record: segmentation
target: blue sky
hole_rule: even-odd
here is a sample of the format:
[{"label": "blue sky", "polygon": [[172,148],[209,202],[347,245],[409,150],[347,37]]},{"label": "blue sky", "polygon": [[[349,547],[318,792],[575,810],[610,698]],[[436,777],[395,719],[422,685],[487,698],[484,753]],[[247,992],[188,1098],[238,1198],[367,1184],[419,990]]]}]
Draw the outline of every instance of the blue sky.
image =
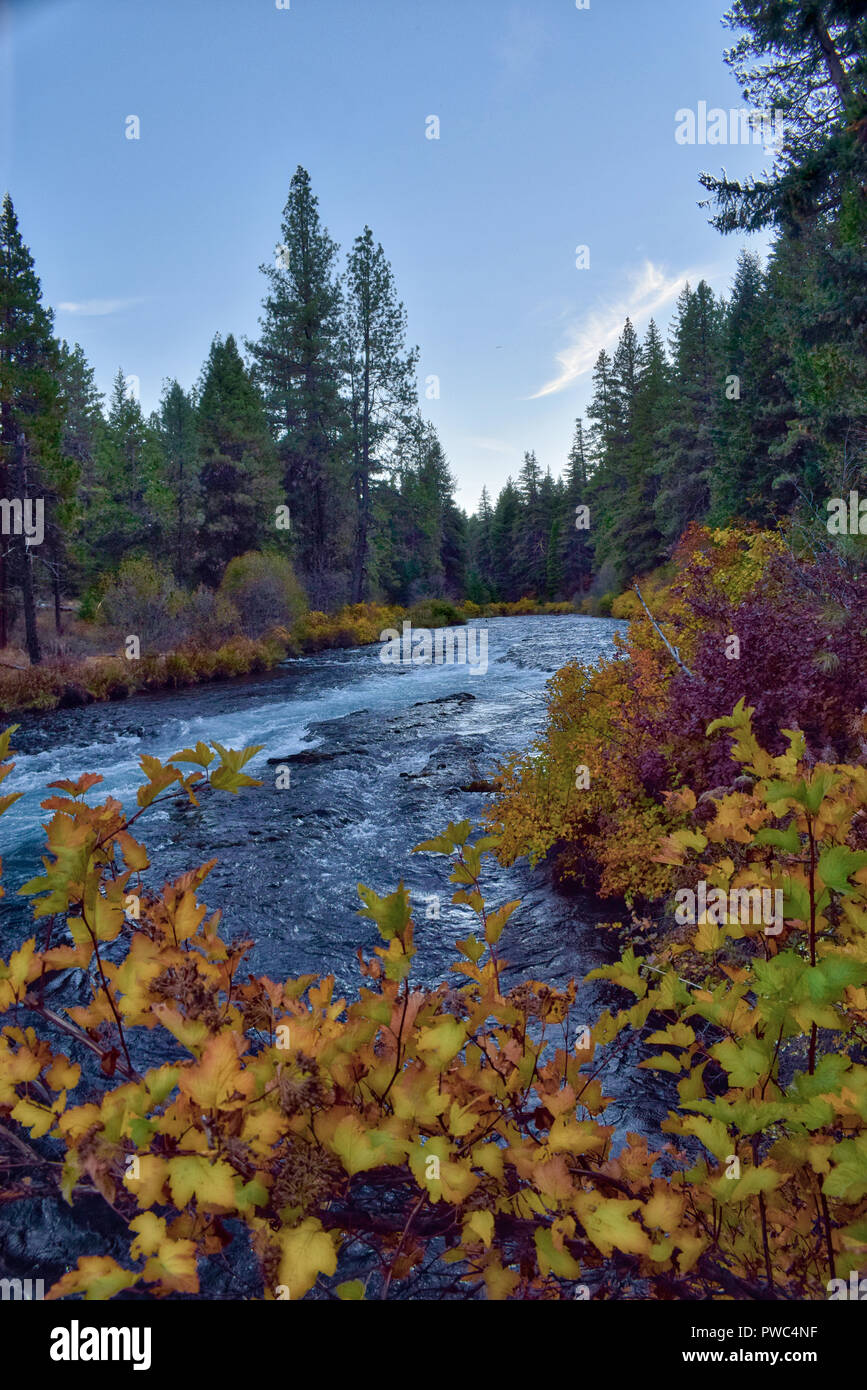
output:
[{"label": "blue sky", "polygon": [[[684,276],[727,292],[741,240],[716,233],[699,207],[698,171],[759,172],[768,161],[760,147],[681,145],[673,138],[678,108],[741,106],[736,82],[721,59],[733,37],[719,24],[725,0],[593,0],[580,11],[572,0],[291,0],[288,10],[262,0],[0,0],[0,186],[9,188],[61,337],[81,343],[106,391],[118,367],[140,378],[142,406],[155,407],[165,378],[194,383],[215,332],[255,335],[264,283],[258,264],[273,257],[290,178],[299,163],[309,170],[325,224],[345,250],[367,222],[392,263],[420,355],[419,381],[438,375],[441,397],[421,403],[436,425],[459,484],[459,501],[474,510],[483,482],[495,493],[531,447],[555,475],[563,469],[575,422],[590,397],[590,369],[600,346],[611,346],[627,312],[642,330],[652,312],[665,327]],[[140,117],[140,140],[125,138],[129,115]],[[590,269],[575,268],[578,245],[589,246]],[[440,139],[425,138],[430,115],[440,118]]]}]

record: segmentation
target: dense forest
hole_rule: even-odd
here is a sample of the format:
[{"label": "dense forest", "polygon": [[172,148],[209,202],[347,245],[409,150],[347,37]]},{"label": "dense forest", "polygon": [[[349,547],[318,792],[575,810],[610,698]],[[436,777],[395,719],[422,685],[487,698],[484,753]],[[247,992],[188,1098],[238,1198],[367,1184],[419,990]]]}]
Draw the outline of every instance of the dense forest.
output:
[{"label": "dense forest", "polygon": [[274,264],[261,267],[267,283],[258,339],[240,346],[232,334],[216,335],[198,381],[188,389],[175,380],[166,381],[158,410],[145,418],[135,382],[119,367],[109,401],[104,403],[82,347],[58,341],[9,194],[4,198],[0,239],[0,359],[2,363],[2,492],[44,501],[46,544],[39,551],[14,538],[3,572],[4,626],[13,614],[11,589],[20,590],[31,658],[35,655],[34,594],[53,591],[59,616],[62,595],[78,595],[91,612],[109,577],[128,561],[164,555],[179,586],[216,588],[230,560],[254,550],[289,557],[314,607],[330,609],[374,595],[400,600],[464,588],[465,520],[453,501],[453,481],[436,433],[419,412],[413,378],[417,353],[407,347],[405,316],[385,254],[366,227],[338,272],[338,249],[322,225],[308,176],[300,167],[292,180]]},{"label": "dense forest", "polygon": [[793,514],[803,523],[856,484],[867,461],[867,266],[864,253],[863,17],[857,0],[840,0],[832,9],[833,44],[810,4],[743,3],[732,13],[747,33],[726,57],[753,106],[784,112],[786,136],[770,172],[743,185],[703,174],[715,224],[722,232],[775,232],[768,262],[743,249],[732,287],[719,291],[703,281],[681,292],[667,338],[652,320],[641,338],[627,319],[614,352],[598,352],[592,398],[557,477],[528,450],[517,479],[509,478],[494,501],[483,488],[477,512],[468,519],[455,504],[453,476],[434,427],[421,414],[405,314],[386,255],[366,226],[344,260],[323,224],[308,174],[300,167],[292,178],[273,263],[261,266],[265,287],[258,338],[239,345],[231,332],[216,335],[197,383],[166,382],[158,410],[145,418],[134,381],[119,370],[108,402],[102,400],[83,349],[58,340],[8,193],[0,221],[0,342],[2,422],[0,493],[45,501],[45,544],[34,548],[13,535],[0,572],[0,646],[20,612],[32,661],[39,658],[34,597],[53,593],[58,623],[64,595],[81,599],[83,616],[91,614],[122,563],[160,555],[183,591],[215,590],[230,560],[251,551],[271,551],[290,560],[313,608],[329,611],[370,598],[403,604],[438,595],[483,602],[614,595],[634,576],[666,562],[689,522],[725,525],[736,518],[768,527]]}]

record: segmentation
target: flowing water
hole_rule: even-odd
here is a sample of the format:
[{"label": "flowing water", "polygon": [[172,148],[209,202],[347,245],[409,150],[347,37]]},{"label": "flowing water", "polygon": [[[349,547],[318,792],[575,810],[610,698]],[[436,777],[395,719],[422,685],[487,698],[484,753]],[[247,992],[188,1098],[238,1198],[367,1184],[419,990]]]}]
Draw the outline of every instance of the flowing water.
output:
[{"label": "flowing water", "polygon": [[[381,942],[373,922],[357,916],[359,881],[384,894],[402,879],[418,903],[413,981],[434,985],[457,958],[453,943],[472,925],[470,909],[452,906],[447,861],[411,850],[454,820],[478,822],[487,794],[466,789],[494,773],[500,759],[529,745],[544,724],[546,681],[569,660],[593,663],[612,652],[617,621],[568,615],[489,620],[487,671],[464,665],[395,666],[382,663],[378,646],[328,652],[288,662],[264,676],[24,718],[13,739],[16,767],[2,789],[25,794],[0,820],[5,897],[0,904],[0,955],[31,933],[29,905],[14,891],[39,869],[47,782],[93,771],[106,779],[88,795],[92,802],[110,792],[133,808],[142,752],[166,759],[185,746],[214,739],[229,747],[264,745],[245,770],[264,782],[237,795],[208,794],[197,809],[175,798],[144,813],[135,828],[149,850],[156,885],[216,856],[219,861],[198,896],[211,908],[224,908],[223,936],[254,939],[245,969],[280,979],[308,972],[335,974],[338,992],[352,998],[359,982],[355,951]],[[530,870],[525,861],[505,870],[492,862],[486,877],[488,903],[522,899],[501,937],[499,953],[509,961],[511,982],[526,975],[560,985],[618,954],[616,941],[598,925],[622,914],[617,905],[556,891],[545,869]],[[0,1264],[19,1264],[36,1247],[67,1258],[107,1249],[104,1230],[92,1241],[46,1198],[41,1229],[30,1204],[12,1203],[0,1225]],[[606,1117],[622,1137],[631,1128],[655,1134],[663,1097],[652,1074],[634,1071],[627,1054],[606,1067],[607,1091],[616,1098]],[[624,1002],[608,985],[584,986],[577,996],[590,1021],[602,1005]],[[104,1225],[95,1213],[90,1228]]]}]

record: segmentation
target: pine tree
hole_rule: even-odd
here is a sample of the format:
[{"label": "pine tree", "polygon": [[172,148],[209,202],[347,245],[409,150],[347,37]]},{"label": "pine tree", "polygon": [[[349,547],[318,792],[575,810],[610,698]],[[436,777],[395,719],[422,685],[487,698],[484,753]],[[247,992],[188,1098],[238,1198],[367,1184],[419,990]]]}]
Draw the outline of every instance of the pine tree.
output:
[{"label": "pine tree", "polygon": [[630,567],[631,529],[636,520],[634,491],[635,411],[642,365],[641,347],[631,321],[627,318],[612,359],[608,385],[610,400],[608,415],[609,422],[604,457],[604,467],[596,477],[594,491],[602,513],[594,533],[594,554],[599,566],[607,561],[622,584]]},{"label": "pine tree", "polygon": [[655,322],[651,319],[642,345],[632,418],[632,440],[624,508],[629,541],[624,548],[624,581],[657,565],[663,557],[662,539],[657,522],[655,508],[658,477],[656,467],[660,435],[671,408],[669,370],[663,342]]},{"label": "pine tree", "polygon": [[467,562],[466,595],[474,602],[481,604],[491,601],[494,593],[492,546],[492,533],[493,513],[487,488],[483,485],[477,512],[467,522]]},{"label": "pine tree", "polygon": [[[867,467],[867,432],[862,405],[867,394],[867,208],[867,11],[862,0],[736,0],[724,21],[741,35],[726,57],[741,86],[745,99],[759,111],[782,113],[784,136],[770,173],[744,182],[703,173],[700,180],[712,195],[713,225],[724,232],[774,227],[779,235],[769,266],[770,311],[772,335],[781,349],[779,379],[791,405],[784,435],[770,446],[780,469],[775,488],[777,506],[821,484],[835,489]],[[774,414],[779,424],[786,408],[777,388]]]},{"label": "pine tree", "polygon": [[623,432],[620,395],[610,355],[603,349],[598,355],[593,374],[594,392],[586,413],[593,422],[590,429],[590,444],[592,463],[592,484],[588,495],[592,527],[591,534],[595,568],[599,569],[608,561],[606,573],[614,574],[618,566],[610,559],[613,549],[612,534],[617,518],[616,510],[621,496],[622,480],[618,481],[618,444]]},{"label": "pine tree", "polygon": [[515,599],[524,595],[541,597],[546,591],[547,549],[551,523],[546,524],[541,488],[541,472],[534,452],[526,452],[517,485],[520,502],[520,511],[515,539],[516,547],[512,570],[513,582],[522,592],[514,594]]},{"label": "pine tree", "polygon": [[156,430],[161,448],[161,479],[167,500],[166,528],[171,548],[173,574],[179,583],[186,584],[191,577],[194,557],[192,543],[196,530],[199,486],[199,446],[195,397],[186,393],[175,379],[165,383],[156,423]]},{"label": "pine tree", "polygon": [[516,544],[521,518],[521,497],[510,476],[499,495],[494,508],[491,524],[491,557],[493,588],[498,600],[513,601],[522,596],[518,593],[522,577],[516,563]]},{"label": "pine tree", "polygon": [[659,490],[656,503],[657,524],[664,539],[672,545],[691,521],[703,519],[708,514],[711,482],[715,462],[714,425],[722,383],[719,360],[721,312],[710,287],[702,280],[693,292],[687,284],[678,299],[676,319],[671,337],[673,393],[670,419],[662,433]]},{"label": "pine tree", "polygon": [[215,336],[198,390],[198,426],[200,469],[200,503],[202,518],[199,530],[198,576],[212,586],[218,585],[228,561],[249,551],[279,544],[280,533],[276,528],[276,509],[282,502],[277,462],[262,400],[241,358],[234,337],[230,333],[224,341]]},{"label": "pine tree", "polygon": [[386,470],[395,443],[410,419],[416,401],[412,378],[417,359],[417,349],[406,351],[406,312],[396,295],[393,275],[380,244],[375,244],[368,226],[355,240],[346,273],[343,355],[347,376],[353,485],[356,505],[356,522],[352,569],[352,602],[362,601],[368,582],[370,541],[373,518],[371,482]]},{"label": "pine tree", "polygon": [[609,354],[602,348],[597,358],[592,376],[594,392],[587,414],[593,422],[590,429],[590,447],[594,474],[606,463],[608,452],[616,437],[619,425],[618,399],[612,373],[612,363]]},{"label": "pine tree", "polygon": [[748,101],[762,114],[780,113],[783,118],[783,139],[776,151],[772,174],[739,182],[705,173],[700,181],[712,194],[717,210],[712,223],[722,231],[757,230],[773,225],[786,233],[804,232],[809,226],[828,221],[829,213],[860,203],[863,228],[863,189],[867,171],[867,144],[864,134],[867,115],[867,14],[862,0],[736,0],[722,22],[741,33],[736,43],[724,56]]},{"label": "pine tree", "polygon": [[258,341],[246,344],[254,361],[254,377],[260,388],[282,468],[284,501],[289,505],[297,557],[304,575],[312,575],[338,564],[337,546],[342,498],[348,483],[342,451],[343,409],[339,394],[339,345],[341,297],[336,267],[338,248],[322,224],[308,174],[300,165],[293,177],[281,225],[281,240],[275,264],[260,266],[269,283]]},{"label": "pine tree", "polygon": [[589,506],[588,471],[583,420],[580,416],[576,421],[573,441],[567,461],[560,532],[560,566],[563,590],[571,597],[577,596],[586,588],[592,568],[592,548],[590,542],[590,530],[576,527],[578,506]]},{"label": "pine tree", "polygon": [[84,519],[88,553],[84,569],[89,582],[98,574],[115,570],[124,558],[135,554],[154,553],[159,549],[162,538],[157,494],[159,474],[159,444],[154,431],[144,417],[139,403],[128,386],[120,368],[115,377],[106,420],[98,436],[94,480],[89,509]]},{"label": "pine tree", "polygon": [[[51,526],[53,498],[65,488],[66,467],[62,454],[62,423],[60,401],[60,351],[53,334],[52,312],[42,305],[42,292],[30,252],[23,242],[11,198],[5,194],[0,215],[0,493],[4,499],[15,498],[22,508],[41,502]],[[23,530],[4,539],[0,553],[0,646],[7,645],[10,627],[7,589],[10,579],[21,587],[28,654],[33,665],[42,659],[36,623],[32,546],[27,543]]]},{"label": "pine tree", "polygon": [[104,426],[102,411],[103,396],[97,389],[94,373],[79,343],[69,346],[64,340],[59,347],[59,379],[63,427],[61,449],[62,457],[69,462],[67,487],[57,509],[56,525],[51,528],[50,546],[56,629],[61,630],[60,598],[64,572],[70,572],[69,577],[74,588],[80,585],[83,559],[87,554],[90,544],[86,529],[89,510],[96,486],[95,470],[100,437]]}]

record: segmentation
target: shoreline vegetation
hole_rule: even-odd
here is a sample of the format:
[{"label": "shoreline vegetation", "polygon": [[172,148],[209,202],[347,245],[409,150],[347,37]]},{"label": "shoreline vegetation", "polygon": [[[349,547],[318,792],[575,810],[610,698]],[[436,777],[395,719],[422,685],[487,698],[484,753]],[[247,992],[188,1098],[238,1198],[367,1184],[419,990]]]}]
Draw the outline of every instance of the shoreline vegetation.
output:
[{"label": "shoreline vegetation", "polygon": [[[481,618],[590,613],[590,604],[548,603],[526,598],[514,602],[480,604],[434,600],[405,607],[369,602],[346,606],[331,615],[312,609],[290,627],[277,624],[258,637],[234,631],[216,646],[193,640],[164,651],[151,650],[131,660],[124,653],[124,640],[114,637],[113,649],[74,655],[63,653],[44,659],[38,666],[26,665],[27,655],[18,648],[7,648],[0,655],[0,714],[7,715],[77,707],[97,702],[122,700],[146,691],[176,689],[268,671],[288,659],[330,650],[378,644],[382,630],[410,621],[417,628],[443,628]],[[106,635],[87,623],[75,624],[91,642],[107,641]]]}]

